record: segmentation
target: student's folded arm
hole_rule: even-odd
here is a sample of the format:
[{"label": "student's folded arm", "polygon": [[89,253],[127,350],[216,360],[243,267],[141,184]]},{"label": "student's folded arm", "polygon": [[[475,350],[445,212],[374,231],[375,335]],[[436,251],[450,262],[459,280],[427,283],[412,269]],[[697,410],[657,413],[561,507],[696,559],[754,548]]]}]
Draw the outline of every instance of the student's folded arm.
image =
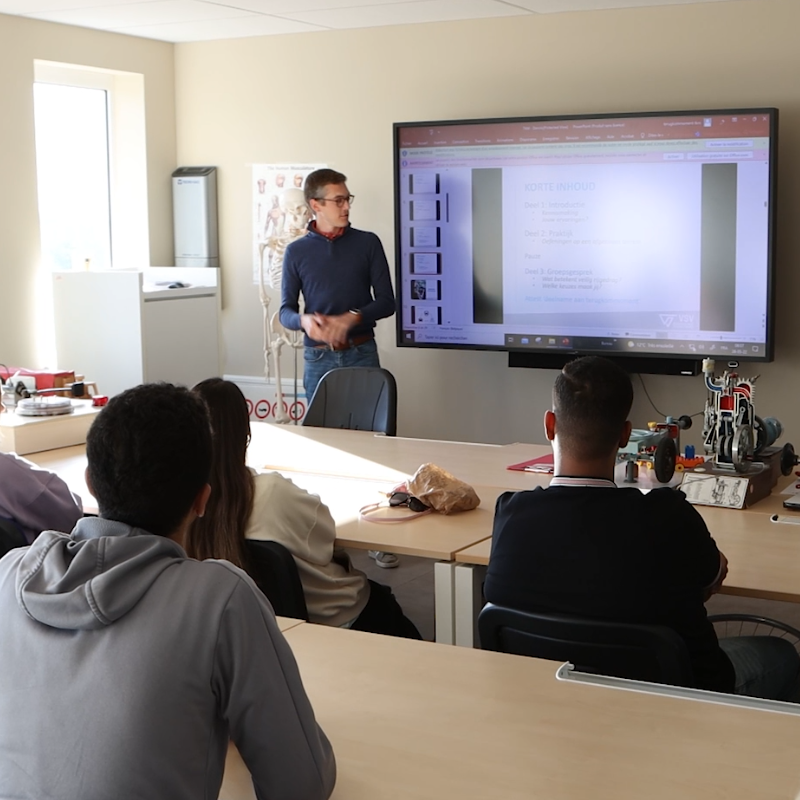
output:
[{"label": "student's folded arm", "polygon": [[269,603],[248,579],[242,578],[232,593],[222,618],[218,635],[215,671],[212,680],[214,690],[221,704],[221,713],[228,721],[231,737],[251,773],[256,796],[261,800],[327,800],[333,790],[336,777],[335,761],[331,744],[318,724],[302,683],[293,653],[278,627]]},{"label": "student's folded arm", "polygon": [[728,561],[724,554],[719,550],[719,568],[715,579],[704,590],[705,594],[703,599],[707,600],[714,594],[719,592],[728,573]]},{"label": "student's folded arm", "polygon": [[27,506],[19,508],[15,517],[22,526],[37,533],[49,529],[69,533],[83,514],[80,498],[71,492],[66,483],[58,475],[52,474],[46,478],[45,482],[31,487],[36,493]]}]

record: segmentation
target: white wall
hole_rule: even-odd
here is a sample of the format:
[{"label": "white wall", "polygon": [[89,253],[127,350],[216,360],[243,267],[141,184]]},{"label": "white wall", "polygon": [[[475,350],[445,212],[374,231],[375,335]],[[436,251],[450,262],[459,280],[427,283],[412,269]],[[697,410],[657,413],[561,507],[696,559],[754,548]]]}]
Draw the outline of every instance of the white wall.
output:
[{"label": "white wall", "polygon": [[[150,239],[149,254],[153,264],[173,264],[171,174],[176,165],[173,44],[8,16],[0,14],[0,362],[29,367],[48,366],[36,363],[34,319],[35,277],[40,257],[33,105],[34,60],[38,59],[139,73],[144,74],[145,90],[148,198]],[[68,368],[80,370],[80,365],[63,365]]]},{"label": "white wall", "polygon": [[[800,436],[794,397],[800,387],[798,281],[796,265],[800,252],[795,226],[800,138],[799,48],[800,4],[792,0],[748,0],[740,2],[574,13],[257,38],[175,46],[179,161],[184,164],[216,164],[219,168],[225,371],[237,374],[261,374],[260,307],[251,276],[250,164],[323,161],[347,174],[349,187],[357,197],[352,224],[378,232],[393,261],[391,123],[398,121],[495,116],[774,105],[781,109],[778,333],[777,362],[741,370],[746,375],[762,372],[757,405],[760,414],[781,417],[789,439]],[[383,362],[398,377],[401,434],[500,442],[542,440],[540,428],[554,372],[507,369],[505,354],[396,349],[393,320],[378,323],[378,341]],[[674,414],[700,412],[705,396],[700,378],[644,377],[648,390],[662,411]],[[636,380],[635,425],[657,418]],[[654,276],[654,288],[670,276]]]},{"label": "white wall", "polygon": [[[774,105],[781,109],[778,269],[778,342],[776,363],[742,371],[763,373],[756,402],[759,413],[781,417],[791,441],[800,431],[793,398],[800,388],[798,285],[795,268],[800,252],[794,221],[797,209],[800,97],[798,86],[800,6],[795,0],[746,0],[702,5],[576,13],[257,38],[173,46],[165,43],[0,15],[0,173],[5,191],[0,196],[0,361],[32,362],[33,272],[39,256],[31,82],[34,58],[144,72],[147,109],[148,183],[151,263],[172,261],[170,173],[176,165],[214,164],[219,167],[220,233],[223,270],[223,368],[226,373],[261,375],[261,310],[251,276],[250,164],[267,162],[325,162],[345,172],[358,199],[353,216],[354,225],[378,232],[393,260],[391,125],[395,121],[493,116]],[[507,369],[505,354],[395,349],[393,320],[379,323],[378,340],[384,364],[399,378],[401,434],[487,441],[541,440],[540,423],[554,373]],[[644,377],[649,392],[661,410],[674,414],[700,411],[704,397],[700,379]],[[637,381],[636,425],[655,417]]]}]

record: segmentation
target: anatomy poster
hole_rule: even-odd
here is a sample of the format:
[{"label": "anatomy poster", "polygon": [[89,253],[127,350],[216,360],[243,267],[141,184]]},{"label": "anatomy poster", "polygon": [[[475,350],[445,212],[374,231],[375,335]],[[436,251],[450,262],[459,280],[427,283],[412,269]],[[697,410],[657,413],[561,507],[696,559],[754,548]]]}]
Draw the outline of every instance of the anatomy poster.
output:
[{"label": "anatomy poster", "polygon": [[254,165],[252,175],[254,266],[253,275],[255,284],[262,285],[270,287],[280,294],[282,267],[285,250],[289,243],[303,235],[311,215],[306,205],[303,192],[303,183],[309,173],[326,165],[322,164],[287,165],[260,164]]}]

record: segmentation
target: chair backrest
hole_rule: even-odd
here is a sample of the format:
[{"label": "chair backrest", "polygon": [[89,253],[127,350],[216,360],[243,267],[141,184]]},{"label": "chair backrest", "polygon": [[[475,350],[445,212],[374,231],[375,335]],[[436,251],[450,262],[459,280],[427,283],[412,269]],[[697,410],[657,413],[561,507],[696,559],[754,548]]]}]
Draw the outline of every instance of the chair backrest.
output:
[{"label": "chair backrest", "polygon": [[397,428],[397,392],[395,379],[390,372],[382,368],[364,367],[344,367],[331,370],[322,377],[311,400],[303,422],[303,426],[356,429],[380,432],[394,436]]},{"label": "chair backrest", "polygon": [[481,645],[485,649],[571,663],[578,671],[659,683],[690,687],[694,685],[693,673],[686,644],[676,631],[664,626],[621,623],[550,613],[533,613],[487,604],[480,613],[478,622]]},{"label": "chair backrest", "polygon": [[288,549],[278,542],[261,540],[247,540],[248,572],[259,588],[269,600],[272,605],[276,615],[305,620],[309,620],[303,589],[295,561]]},{"label": "chair backrest", "polygon": [[14,548],[27,546],[28,543],[22,531],[15,522],[9,519],[0,517],[0,558]]}]

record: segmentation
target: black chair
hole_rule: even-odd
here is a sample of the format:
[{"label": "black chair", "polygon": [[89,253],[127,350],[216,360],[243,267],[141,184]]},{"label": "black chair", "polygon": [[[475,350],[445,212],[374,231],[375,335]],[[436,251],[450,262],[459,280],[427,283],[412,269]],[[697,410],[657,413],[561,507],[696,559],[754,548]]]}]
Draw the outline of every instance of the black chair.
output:
[{"label": "black chair", "polygon": [[709,615],[708,619],[714,626],[718,639],[737,636],[775,636],[786,639],[800,652],[800,630],[780,621],[756,615],[739,613],[723,613],[725,614]]},{"label": "black chair", "polygon": [[658,683],[692,687],[695,681],[685,641],[674,631],[668,627],[611,622],[551,613],[536,613],[514,610],[489,603],[480,612],[478,623],[481,644],[483,649],[572,663],[578,671]]},{"label": "black chair", "polygon": [[28,543],[23,533],[16,523],[9,519],[5,518],[0,518],[0,558],[14,548],[27,546]]},{"label": "black chair", "polygon": [[262,540],[246,540],[248,563],[248,573],[253,579],[258,587],[270,601],[276,615],[305,620],[309,620],[303,589],[295,561],[288,549],[278,542]]},{"label": "black chair", "polygon": [[322,377],[311,400],[303,421],[304,426],[373,431],[395,436],[397,427],[397,392],[395,379],[390,372],[382,368],[362,367],[344,367],[331,370]]}]

